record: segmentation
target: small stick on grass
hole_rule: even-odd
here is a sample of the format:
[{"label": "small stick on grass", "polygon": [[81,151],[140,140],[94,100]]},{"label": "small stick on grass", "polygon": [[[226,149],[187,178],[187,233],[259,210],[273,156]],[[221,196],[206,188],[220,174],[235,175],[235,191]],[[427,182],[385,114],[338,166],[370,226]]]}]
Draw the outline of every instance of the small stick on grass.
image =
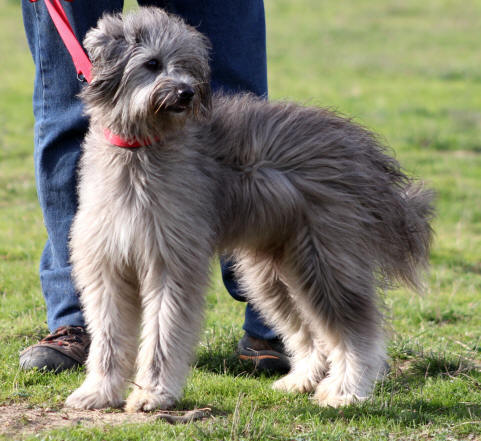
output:
[{"label": "small stick on grass", "polygon": [[161,419],[171,424],[184,424],[188,423],[209,417],[211,414],[211,408],[203,408],[199,409],[195,409],[183,412],[175,411],[164,411],[157,416],[157,419]]}]

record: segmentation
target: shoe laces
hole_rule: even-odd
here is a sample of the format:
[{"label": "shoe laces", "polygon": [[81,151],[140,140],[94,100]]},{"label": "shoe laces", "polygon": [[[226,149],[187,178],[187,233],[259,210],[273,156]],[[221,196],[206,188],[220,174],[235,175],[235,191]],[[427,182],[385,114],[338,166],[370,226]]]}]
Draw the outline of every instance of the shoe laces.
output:
[{"label": "shoe laces", "polygon": [[66,346],[76,343],[83,344],[83,339],[86,335],[86,332],[84,328],[80,326],[61,326],[52,333],[43,338],[39,343],[56,343],[61,346]]}]

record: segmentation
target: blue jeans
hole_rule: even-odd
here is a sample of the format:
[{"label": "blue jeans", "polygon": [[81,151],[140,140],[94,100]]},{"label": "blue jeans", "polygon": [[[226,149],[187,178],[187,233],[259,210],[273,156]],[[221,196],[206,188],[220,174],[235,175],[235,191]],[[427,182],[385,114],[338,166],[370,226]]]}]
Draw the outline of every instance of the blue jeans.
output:
[{"label": "blue jeans", "polygon": [[[40,262],[40,278],[47,309],[48,327],[52,331],[62,325],[83,326],[84,322],[77,293],[72,282],[68,246],[70,226],[77,207],[76,186],[76,170],[82,141],[87,130],[88,122],[82,113],[82,106],[77,97],[81,85],[77,79],[73,64],[53,25],[42,0],[32,3],[28,0],[22,0],[22,6],[25,30],[36,68],[33,101],[35,121],[34,136],[34,157],[37,192],[44,219],[48,237]],[[267,88],[264,9],[262,0],[149,0],[139,0],[140,5],[158,5],[178,14],[209,37],[213,45],[212,58],[212,88],[230,92],[247,91],[266,96]],[[82,41],[88,29],[95,25],[99,17],[105,12],[117,12],[123,9],[123,0],[76,0],[62,3],[78,38]],[[267,327],[253,309],[247,304],[244,328],[249,334],[259,338],[275,338],[275,333]],[[223,275],[227,289],[233,297],[239,300],[244,299],[235,281],[229,263],[223,263]]]}]

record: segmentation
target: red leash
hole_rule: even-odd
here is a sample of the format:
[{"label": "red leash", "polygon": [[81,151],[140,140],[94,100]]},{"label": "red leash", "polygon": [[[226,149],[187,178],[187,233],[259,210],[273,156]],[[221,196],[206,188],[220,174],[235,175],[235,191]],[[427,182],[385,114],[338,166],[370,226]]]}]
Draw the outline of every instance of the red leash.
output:
[{"label": "red leash", "polygon": [[49,13],[55,26],[67,49],[71,56],[77,72],[79,79],[86,78],[84,79],[90,84],[92,77],[91,72],[92,66],[91,62],[76,37],[65,12],[61,4],[60,0],[44,0]]},{"label": "red leash", "polygon": [[[79,80],[86,80],[89,84],[92,79],[92,65],[90,60],[81,45],[77,39],[66,14],[61,4],[60,0],[44,0],[48,11],[52,20],[72,59],[76,69]],[[136,140],[130,142],[121,137],[111,133],[107,128],[104,132],[106,139],[112,144],[119,147],[130,148],[145,146],[150,144],[140,142]],[[38,0],[30,0],[30,2],[35,2]],[[69,2],[74,0],[65,0]]]}]

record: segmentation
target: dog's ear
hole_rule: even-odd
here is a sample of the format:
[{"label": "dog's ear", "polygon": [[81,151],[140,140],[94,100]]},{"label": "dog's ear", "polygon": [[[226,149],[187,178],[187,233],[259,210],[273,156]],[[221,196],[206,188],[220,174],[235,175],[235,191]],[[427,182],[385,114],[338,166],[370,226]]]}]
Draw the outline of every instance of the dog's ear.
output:
[{"label": "dog's ear", "polygon": [[98,64],[105,64],[112,60],[117,60],[120,54],[124,52],[127,45],[124,32],[124,28],[121,14],[105,14],[98,22],[96,27],[88,31],[83,42],[85,48],[94,67]]},{"label": "dog's ear", "polygon": [[84,88],[82,94],[85,103],[95,106],[111,102],[117,90],[121,80],[124,67],[128,58],[128,44],[126,40],[124,29],[124,23],[120,14],[109,15],[105,14],[98,22],[97,26],[88,31],[84,40],[84,46],[88,53],[92,63],[92,74],[93,78],[88,87]]}]

